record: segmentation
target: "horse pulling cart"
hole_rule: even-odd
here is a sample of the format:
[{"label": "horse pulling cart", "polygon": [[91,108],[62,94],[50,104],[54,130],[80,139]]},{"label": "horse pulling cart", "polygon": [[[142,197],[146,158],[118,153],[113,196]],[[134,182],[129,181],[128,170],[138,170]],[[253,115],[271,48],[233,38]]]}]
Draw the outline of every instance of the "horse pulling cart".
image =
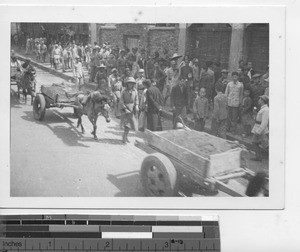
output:
[{"label": "horse pulling cart", "polygon": [[76,105],[76,97],[79,93],[74,84],[72,83],[66,83],[65,82],[58,84],[52,84],[51,86],[47,86],[41,85],[41,92],[36,94],[35,98],[33,102],[33,114],[35,119],[41,121],[43,120],[45,115],[46,109],[53,108],[53,107],[60,108],[69,107],[78,108],[78,105]]},{"label": "horse pulling cart", "polygon": [[184,181],[188,184],[193,185],[208,193],[216,194],[220,191],[228,195],[237,197],[246,196],[245,191],[245,187],[238,191],[235,187],[231,187],[229,182],[232,180],[245,180],[243,184],[247,184],[256,175],[250,170],[246,168],[246,158],[248,151],[240,144],[213,136],[206,133],[192,130],[181,129],[179,130],[170,130],[159,132],[153,132],[146,130],[148,146],[158,152],[148,155],[142,162],[140,174],[143,187],[146,196],[172,196],[176,195],[187,196],[195,196],[195,194],[190,195],[186,195],[180,191],[179,181]]},{"label": "horse pulling cart", "polygon": [[94,137],[95,140],[97,140],[97,119],[99,114],[105,117],[107,123],[111,122],[110,121],[109,112],[110,107],[109,104],[110,100],[105,94],[98,91],[89,92],[88,94],[83,94],[83,92],[79,91],[74,84],[70,83],[62,83],[60,84],[52,84],[52,86],[41,86],[41,92],[37,94],[34,100],[33,105],[33,114],[35,119],[41,121],[44,119],[45,113],[47,108],[55,107],[60,108],[69,107],[74,108],[74,113],[78,119],[77,127],[81,126],[82,133],[86,132],[85,131],[82,122],[82,115],[86,115],[93,126],[93,130],[91,133]]}]

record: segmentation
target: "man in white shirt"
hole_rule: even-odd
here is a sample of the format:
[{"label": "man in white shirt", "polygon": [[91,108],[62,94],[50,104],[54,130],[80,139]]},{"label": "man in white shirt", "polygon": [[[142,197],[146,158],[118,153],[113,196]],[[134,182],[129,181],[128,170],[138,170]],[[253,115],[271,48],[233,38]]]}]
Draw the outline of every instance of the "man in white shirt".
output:
[{"label": "man in white shirt", "polygon": [[226,87],[225,94],[227,96],[228,100],[228,108],[227,127],[227,131],[231,130],[233,134],[235,134],[239,115],[239,108],[242,102],[243,94],[243,85],[242,83],[238,81],[238,73],[236,72],[232,72],[232,81],[228,83]]}]

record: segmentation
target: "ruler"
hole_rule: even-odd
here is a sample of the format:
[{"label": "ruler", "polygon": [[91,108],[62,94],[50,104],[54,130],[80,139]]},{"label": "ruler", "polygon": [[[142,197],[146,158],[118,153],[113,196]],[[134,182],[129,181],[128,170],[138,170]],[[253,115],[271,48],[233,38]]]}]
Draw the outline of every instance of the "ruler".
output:
[{"label": "ruler", "polygon": [[6,215],[0,217],[0,252],[41,252],[45,251],[52,252],[56,251],[63,252],[68,251],[73,252],[78,251],[82,252],[95,251],[130,251],[135,252],[146,251],[150,252],[171,251],[201,251],[220,252],[220,242],[219,221],[217,216],[145,216],[137,215],[133,216],[125,215]]}]

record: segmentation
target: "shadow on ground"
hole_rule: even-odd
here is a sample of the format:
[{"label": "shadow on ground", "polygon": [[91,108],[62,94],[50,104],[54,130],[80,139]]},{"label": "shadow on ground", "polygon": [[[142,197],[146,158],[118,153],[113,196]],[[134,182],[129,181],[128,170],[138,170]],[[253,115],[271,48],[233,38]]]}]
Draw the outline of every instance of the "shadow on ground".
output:
[{"label": "shadow on ground", "polygon": [[121,191],[117,193],[113,196],[120,197],[142,197],[144,196],[141,183],[140,182],[139,171],[131,171],[133,172],[124,173],[116,175],[108,174],[107,179],[115,186]]},{"label": "shadow on ground", "polygon": [[[28,121],[33,122],[42,126],[46,126],[48,128],[60,139],[67,145],[72,146],[91,147],[83,143],[91,142],[94,143],[103,143],[108,144],[123,145],[122,141],[118,139],[101,138],[101,135],[98,133],[99,140],[94,140],[94,139],[91,133],[90,137],[82,134],[80,130],[76,127],[72,121],[67,118],[65,114],[62,114],[57,111],[48,110],[43,121],[38,121],[33,118],[33,113],[29,111],[24,111],[23,119]],[[59,123],[67,123],[69,126],[56,125],[52,125]],[[68,113],[67,115],[73,115]]]}]

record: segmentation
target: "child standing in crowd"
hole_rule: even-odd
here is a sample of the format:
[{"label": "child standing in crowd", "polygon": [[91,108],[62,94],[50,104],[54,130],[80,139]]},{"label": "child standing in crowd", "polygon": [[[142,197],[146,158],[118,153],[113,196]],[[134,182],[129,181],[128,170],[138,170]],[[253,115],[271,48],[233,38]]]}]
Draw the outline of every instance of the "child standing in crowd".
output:
[{"label": "child standing in crowd", "polygon": [[223,89],[222,85],[218,84],[216,86],[216,91],[217,95],[214,98],[214,106],[212,115],[212,119],[211,130],[213,135],[226,139],[226,132],[227,112],[227,96],[223,93]]},{"label": "child standing in crowd", "polygon": [[244,132],[241,136],[246,137],[250,135],[251,131],[252,115],[251,116],[252,108],[252,100],[250,97],[250,90],[244,90],[244,95],[241,106],[241,120],[243,127]]},{"label": "child standing in crowd", "polygon": [[199,131],[203,131],[204,130],[205,122],[208,116],[208,99],[204,96],[206,95],[206,91],[205,88],[201,88],[199,92],[199,96],[196,99],[193,106],[193,110],[195,122],[195,130]]}]

